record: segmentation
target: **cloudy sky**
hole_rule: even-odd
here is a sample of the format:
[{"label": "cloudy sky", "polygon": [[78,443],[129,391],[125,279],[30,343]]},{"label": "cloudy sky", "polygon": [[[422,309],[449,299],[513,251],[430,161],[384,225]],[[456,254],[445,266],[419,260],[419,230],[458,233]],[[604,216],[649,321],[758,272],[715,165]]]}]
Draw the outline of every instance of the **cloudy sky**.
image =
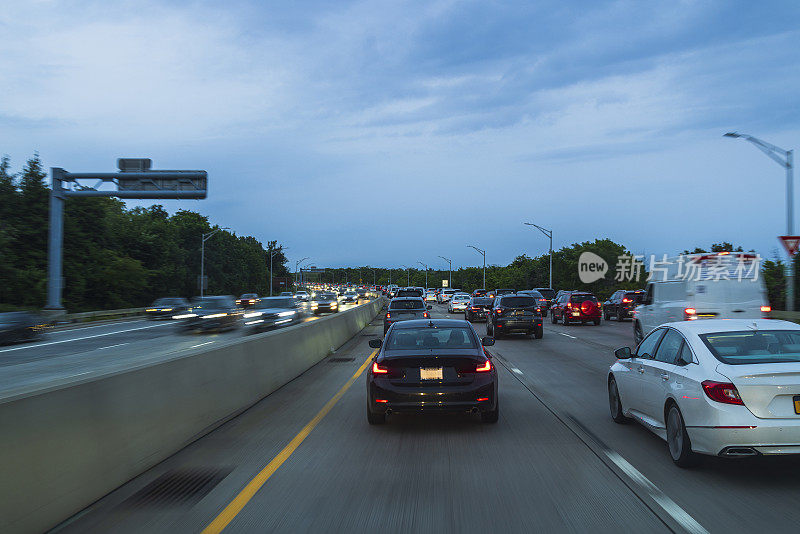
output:
[{"label": "cloudy sky", "polygon": [[5,0],[0,17],[0,149],[18,167],[36,150],[46,164],[74,171],[114,171],[116,157],[151,157],[156,168],[201,168],[210,172],[210,196],[204,201],[163,201],[168,210],[193,209],[209,216],[213,223],[290,247],[290,260],[309,255],[317,266],[429,264],[441,267],[440,254],[452,258],[455,265],[477,265],[481,259],[467,244],[487,249],[488,263],[505,264],[519,254],[539,255],[547,251],[547,238],[521,223],[529,221],[555,229],[555,247],[606,236],[639,253],[672,253],[726,239],[771,256],[778,246],[776,236],[786,232],[784,170],[744,141],[721,137],[727,130],[743,131],[789,149],[800,145],[800,1],[565,1],[271,2],[256,0],[201,1]]}]

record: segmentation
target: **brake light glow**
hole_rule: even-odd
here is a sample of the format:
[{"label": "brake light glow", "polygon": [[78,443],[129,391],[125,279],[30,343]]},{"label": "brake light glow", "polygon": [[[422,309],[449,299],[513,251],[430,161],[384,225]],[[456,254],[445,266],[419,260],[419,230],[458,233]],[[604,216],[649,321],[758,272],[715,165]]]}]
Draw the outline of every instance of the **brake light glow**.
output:
[{"label": "brake light glow", "polygon": [[765,306],[761,306],[760,308],[760,311],[764,313],[770,313],[771,311],[771,306],[767,306],[769,305]]},{"label": "brake light glow", "polygon": [[630,303],[631,301],[631,299],[627,298],[623,298],[622,301],[624,303]]},{"label": "brake light glow", "polygon": [[384,399],[375,399],[375,402],[378,403],[388,403],[388,400]]},{"label": "brake light glow", "polygon": [[495,311],[498,315],[502,315],[503,311],[503,309],[501,308],[496,308]]},{"label": "brake light glow", "polygon": [[425,318],[429,318],[430,316],[430,315],[427,311],[423,313],[423,317]]},{"label": "brake light glow", "polygon": [[487,401],[490,399],[487,397],[480,397],[482,398],[477,398],[478,403],[479,402]]},{"label": "brake light glow", "polygon": [[386,368],[380,366],[377,362],[373,362],[372,370],[373,374],[388,374],[389,370]]},{"label": "brake light glow", "polygon": [[487,372],[491,371],[492,367],[490,360],[487,359],[484,363],[477,366],[475,371],[478,372]]},{"label": "brake light glow", "polygon": [[694,308],[689,307],[684,309],[684,320],[693,320],[697,319],[697,312],[695,308]]},{"label": "brake light glow", "polygon": [[391,317],[390,312],[387,312],[385,317],[386,319],[390,319]]},{"label": "brake light glow", "polygon": [[737,405],[743,405],[743,402],[734,384],[730,383],[724,383],[708,380],[701,383],[703,390],[710,399],[721,403]]}]

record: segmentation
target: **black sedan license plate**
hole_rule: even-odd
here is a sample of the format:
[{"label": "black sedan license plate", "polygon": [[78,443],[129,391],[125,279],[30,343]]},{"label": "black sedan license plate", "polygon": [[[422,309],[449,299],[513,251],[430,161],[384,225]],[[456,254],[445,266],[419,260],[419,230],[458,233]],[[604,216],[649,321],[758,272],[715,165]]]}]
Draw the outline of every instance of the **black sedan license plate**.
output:
[{"label": "black sedan license plate", "polygon": [[800,395],[797,395],[793,397],[794,409],[796,414],[800,414]]},{"label": "black sedan license plate", "polygon": [[443,379],[443,369],[440,367],[436,368],[420,368],[420,380],[439,380]]}]

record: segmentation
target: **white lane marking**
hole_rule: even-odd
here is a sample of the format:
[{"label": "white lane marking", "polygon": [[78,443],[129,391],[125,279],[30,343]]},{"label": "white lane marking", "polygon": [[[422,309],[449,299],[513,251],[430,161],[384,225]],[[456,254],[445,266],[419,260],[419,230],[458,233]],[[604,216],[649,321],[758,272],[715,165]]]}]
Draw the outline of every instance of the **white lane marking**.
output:
[{"label": "white lane marking", "polygon": [[114,335],[129,332],[153,328],[171,325],[173,323],[164,323],[166,324],[161,324],[124,330],[117,331],[101,334],[91,336],[87,336],[65,340],[56,341],[23,346],[0,350],[0,353],[33,348],[37,348],[46,346],[90,339]]},{"label": "white lane marking", "polygon": [[624,458],[614,451],[608,450],[604,450],[607,457],[613,462],[630,478],[648,492],[651,497],[677,522],[685,529],[689,532],[699,534],[708,534],[708,531],[676,503],[664,493]]},{"label": "white lane marking", "polygon": [[121,346],[129,344],[129,342],[125,342],[127,343],[121,343],[109,346],[99,348],[95,350],[103,350]]},{"label": "white lane marking", "polygon": [[522,375],[523,373],[520,369],[516,368],[512,368],[511,371],[517,374]]},{"label": "white lane marking", "polygon": [[562,332],[559,332],[560,335],[573,339],[577,339],[577,337],[573,336],[570,335]]},{"label": "white lane marking", "polygon": [[189,348],[194,348],[214,343],[214,341],[210,341],[206,342],[195,345],[188,347]]},{"label": "white lane marking", "polygon": [[[62,330],[54,330],[54,333],[64,333],[78,331],[86,330],[94,328],[114,326],[120,323],[107,323],[105,324],[97,325],[74,328]],[[127,325],[141,322],[145,322],[145,320],[141,320],[127,321],[120,321]]]}]

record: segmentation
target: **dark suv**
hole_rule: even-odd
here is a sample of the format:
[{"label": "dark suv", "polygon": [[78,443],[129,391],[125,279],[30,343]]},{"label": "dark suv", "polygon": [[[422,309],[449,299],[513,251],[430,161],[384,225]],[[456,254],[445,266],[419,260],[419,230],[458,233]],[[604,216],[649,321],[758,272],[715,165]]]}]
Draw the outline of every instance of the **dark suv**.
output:
[{"label": "dark suv", "polygon": [[574,322],[585,323],[590,321],[597,325],[601,323],[601,305],[595,296],[590,293],[574,291],[574,292],[564,293],[557,298],[555,303],[551,309],[551,323],[556,324],[560,318],[565,326]]},{"label": "dark suv", "polygon": [[423,293],[420,289],[412,287],[407,288],[399,289],[395,297],[416,297],[423,298]]},{"label": "dark suv", "polygon": [[429,310],[433,307],[426,304],[422,298],[414,296],[415,297],[396,297],[390,301],[387,312],[384,316],[384,335],[394,322],[418,319],[425,319],[430,318]]},{"label": "dark suv", "polygon": [[602,308],[604,319],[609,320],[611,316],[615,316],[617,321],[621,322],[628,317],[633,317],[633,312],[636,306],[641,300],[644,294],[644,290],[618,290],[606,301],[603,303]]},{"label": "dark suv", "polygon": [[493,305],[493,299],[489,298],[472,296],[465,310],[465,319],[470,322],[473,322],[477,320],[486,320],[488,312],[490,311]]},{"label": "dark suv", "polygon": [[533,334],[536,339],[541,339],[543,335],[543,328],[542,317],[537,310],[538,304],[534,297],[522,294],[506,294],[496,298],[487,315],[487,335],[498,338],[509,333],[520,332],[529,335]]}]

